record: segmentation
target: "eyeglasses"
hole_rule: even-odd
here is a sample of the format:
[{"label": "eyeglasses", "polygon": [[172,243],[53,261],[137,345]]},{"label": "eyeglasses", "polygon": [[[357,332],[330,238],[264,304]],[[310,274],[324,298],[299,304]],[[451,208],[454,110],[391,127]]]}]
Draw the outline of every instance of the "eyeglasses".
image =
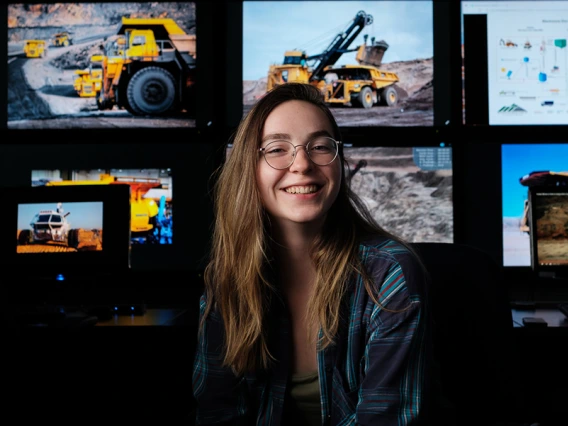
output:
[{"label": "eyeglasses", "polygon": [[320,136],[312,140],[306,145],[294,145],[290,142],[286,140],[274,140],[264,147],[259,149],[263,154],[268,165],[275,169],[286,169],[292,165],[295,159],[297,151],[296,150],[297,147],[304,147],[308,156],[313,163],[320,166],[324,166],[330,164],[336,159],[340,142],[328,137],[324,137]]}]

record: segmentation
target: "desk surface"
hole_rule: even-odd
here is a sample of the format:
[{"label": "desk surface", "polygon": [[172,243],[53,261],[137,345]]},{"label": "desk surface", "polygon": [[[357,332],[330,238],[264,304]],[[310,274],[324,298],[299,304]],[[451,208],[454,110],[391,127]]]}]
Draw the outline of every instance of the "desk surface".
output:
[{"label": "desk surface", "polygon": [[512,308],[513,324],[514,328],[520,328],[524,327],[522,321],[523,317],[538,317],[544,319],[548,323],[548,327],[568,327],[568,319],[558,309],[550,308],[540,308],[530,309],[522,308],[522,309]]},{"label": "desk surface", "polygon": [[165,309],[147,309],[143,315],[136,315],[114,314],[111,319],[102,321],[100,320],[94,325],[99,326],[160,326],[183,325],[188,324],[187,318],[188,310],[180,308],[169,308]]}]

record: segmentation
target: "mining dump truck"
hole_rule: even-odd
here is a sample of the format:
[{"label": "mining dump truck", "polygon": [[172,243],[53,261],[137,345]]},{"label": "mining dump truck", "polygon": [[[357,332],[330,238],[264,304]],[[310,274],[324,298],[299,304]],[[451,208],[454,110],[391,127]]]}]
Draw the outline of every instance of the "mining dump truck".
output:
[{"label": "mining dump truck", "polygon": [[56,33],[52,38],[52,46],[57,47],[66,47],[73,44],[73,34],[67,31],[63,31],[59,33]]},{"label": "mining dump truck", "polygon": [[44,57],[47,53],[47,46],[45,40],[26,40],[24,46],[23,50],[27,58],[35,58]]},{"label": "mining dump truck", "polygon": [[192,110],[195,98],[196,50],[196,36],[185,33],[172,18],[123,18],[116,35],[107,40],[104,46],[102,88],[97,100],[97,105],[100,110],[111,109],[115,106],[125,109],[136,116],[168,115]]},{"label": "mining dump truck", "polygon": [[102,55],[92,55],[88,69],[78,70],[74,71],[78,76],[74,82],[74,88],[80,97],[97,97],[102,87],[102,65],[103,59]]},{"label": "mining dump truck", "polygon": [[[376,104],[388,106],[395,106],[398,102],[398,94],[394,86],[399,80],[398,74],[379,69],[384,53],[390,46],[383,40],[376,42],[372,37],[370,45],[367,45],[368,35],[364,36],[364,43],[354,48],[348,48],[364,28],[373,22],[373,17],[363,11],[359,11],[349,25],[346,30],[338,34],[323,52],[315,55],[307,55],[305,51],[294,50],[286,51],[282,65],[270,65],[267,80],[267,91],[280,84],[288,82],[297,82],[313,84],[323,92],[325,100],[328,104],[339,104],[369,108]],[[339,67],[332,67],[342,55],[349,52],[357,52],[356,57],[357,65],[346,65]]]}]

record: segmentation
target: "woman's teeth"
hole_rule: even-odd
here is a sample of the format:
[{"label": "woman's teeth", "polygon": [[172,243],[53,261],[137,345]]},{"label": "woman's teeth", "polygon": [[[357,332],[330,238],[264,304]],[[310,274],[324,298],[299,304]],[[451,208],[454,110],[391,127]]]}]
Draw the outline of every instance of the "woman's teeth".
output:
[{"label": "woman's teeth", "polygon": [[286,193],[297,194],[306,194],[313,193],[317,192],[318,189],[316,185],[311,185],[307,186],[293,186],[285,189]]}]

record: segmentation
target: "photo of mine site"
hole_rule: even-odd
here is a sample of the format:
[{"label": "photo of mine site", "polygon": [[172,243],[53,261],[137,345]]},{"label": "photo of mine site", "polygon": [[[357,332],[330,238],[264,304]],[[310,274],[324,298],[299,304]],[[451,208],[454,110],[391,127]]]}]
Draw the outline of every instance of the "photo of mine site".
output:
[{"label": "photo of mine site", "polygon": [[254,102],[275,86],[288,82],[300,82],[313,84],[320,89],[340,126],[357,127],[390,126],[434,126],[434,72],[433,1],[398,0],[394,1],[305,1],[293,2],[271,1],[244,1],[243,9],[243,114],[247,113]]},{"label": "photo of mine site", "polygon": [[566,193],[550,194],[547,195],[545,189],[542,190],[542,194],[536,193],[536,202],[532,203],[534,217],[532,222],[535,226],[534,232],[535,232],[537,255],[537,262],[541,265],[553,266],[568,265],[568,187]]},{"label": "photo of mine site", "polygon": [[[453,175],[450,162],[445,161],[449,168],[438,169],[434,167],[429,169],[422,168],[416,161],[416,147],[346,147],[345,156],[351,167],[351,185],[356,194],[361,198],[381,226],[411,242],[453,242]],[[451,151],[451,148],[440,148],[432,147],[427,150]]]},{"label": "photo of mine site", "polygon": [[8,84],[7,127],[15,129],[74,128],[128,128],[195,127],[196,49],[196,19],[194,2],[108,2],[94,3],[8,4]]}]

